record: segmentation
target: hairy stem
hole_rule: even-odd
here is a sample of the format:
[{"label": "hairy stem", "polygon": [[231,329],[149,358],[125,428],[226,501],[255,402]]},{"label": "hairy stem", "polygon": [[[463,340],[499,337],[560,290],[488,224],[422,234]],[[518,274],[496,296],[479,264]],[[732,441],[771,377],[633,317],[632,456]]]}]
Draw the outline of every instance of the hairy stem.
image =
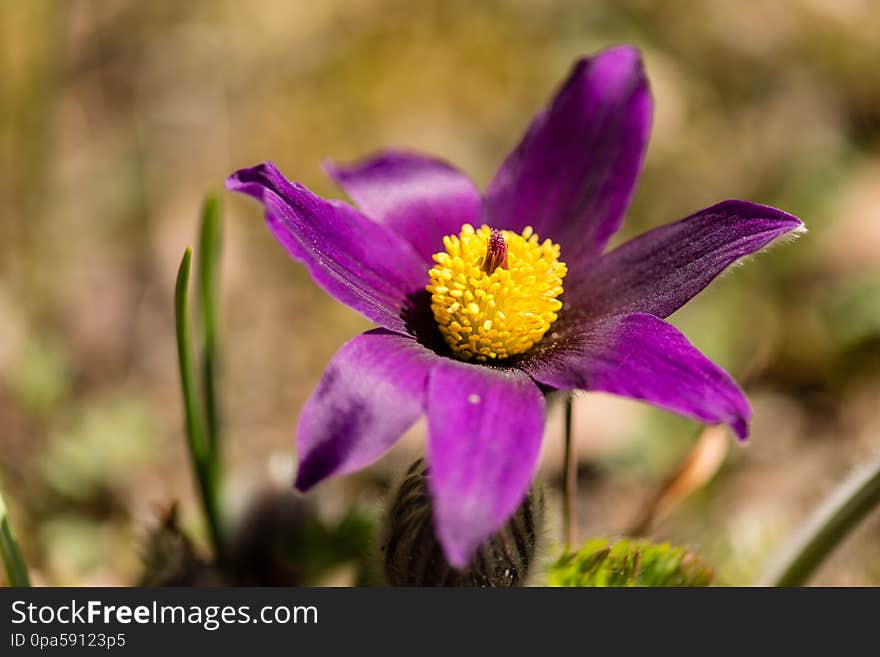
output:
[{"label": "hairy stem", "polygon": [[873,510],[880,506],[880,455],[875,460],[855,472],[824,501],[774,563],[762,580],[765,585],[784,587],[803,585],[840,542]]},{"label": "hairy stem", "polygon": [[574,453],[573,438],[573,393],[568,393],[565,404],[564,439],[563,497],[563,523],[565,547],[567,553],[575,542],[577,530],[576,519],[577,473],[577,459]]}]

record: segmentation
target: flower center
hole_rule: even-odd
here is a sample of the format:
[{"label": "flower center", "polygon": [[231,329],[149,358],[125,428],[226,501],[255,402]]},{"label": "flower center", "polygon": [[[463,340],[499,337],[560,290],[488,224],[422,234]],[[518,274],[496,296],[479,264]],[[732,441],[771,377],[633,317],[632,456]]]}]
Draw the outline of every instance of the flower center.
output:
[{"label": "flower center", "polygon": [[530,226],[519,234],[506,230],[491,229],[484,225],[478,229],[466,223],[458,236],[452,235],[443,238],[445,251],[434,254],[433,258],[437,264],[429,270],[430,282],[426,289],[432,296],[432,310],[441,333],[457,359],[478,361],[499,360],[527,352],[543,337],[557,317],[562,305],[558,298],[563,291],[561,283],[567,271],[565,263],[559,260],[560,247],[547,238],[541,243]]}]

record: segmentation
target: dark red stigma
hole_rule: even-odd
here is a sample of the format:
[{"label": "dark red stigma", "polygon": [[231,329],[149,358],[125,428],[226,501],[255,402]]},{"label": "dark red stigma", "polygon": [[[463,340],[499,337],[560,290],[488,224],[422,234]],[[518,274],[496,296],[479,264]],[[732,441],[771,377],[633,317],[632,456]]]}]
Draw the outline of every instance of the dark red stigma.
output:
[{"label": "dark red stigma", "polygon": [[500,230],[492,228],[488,244],[487,253],[482,266],[483,271],[490,275],[499,267],[507,268],[507,246],[505,238]]}]

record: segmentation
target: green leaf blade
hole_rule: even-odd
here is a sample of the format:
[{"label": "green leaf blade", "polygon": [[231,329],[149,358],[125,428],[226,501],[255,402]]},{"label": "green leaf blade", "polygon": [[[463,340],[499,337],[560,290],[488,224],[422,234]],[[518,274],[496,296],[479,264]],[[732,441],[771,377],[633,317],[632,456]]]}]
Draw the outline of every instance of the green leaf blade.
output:
[{"label": "green leaf blade", "polygon": [[221,522],[217,481],[217,473],[207,440],[197,393],[193,362],[193,353],[188,315],[189,303],[189,283],[192,261],[192,249],[188,247],[184,252],[178,272],[175,290],[175,319],[179,368],[183,397],[186,425],[187,442],[196,476],[212,542],[219,558],[223,553],[223,538]]},{"label": "green leaf blade", "polygon": [[218,361],[218,333],[220,260],[222,245],[221,201],[217,194],[209,194],[203,203],[199,240],[198,265],[198,286],[203,332],[202,359],[202,391],[205,407],[205,426],[207,447],[210,451],[214,469],[219,468],[220,454],[220,422],[215,382],[217,377]]},{"label": "green leaf blade", "polygon": [[30,587],[30,580],[27,568],[22,553],[14,536],[2,494],[0,494],[0,551],[9,583],[12,587]]}]

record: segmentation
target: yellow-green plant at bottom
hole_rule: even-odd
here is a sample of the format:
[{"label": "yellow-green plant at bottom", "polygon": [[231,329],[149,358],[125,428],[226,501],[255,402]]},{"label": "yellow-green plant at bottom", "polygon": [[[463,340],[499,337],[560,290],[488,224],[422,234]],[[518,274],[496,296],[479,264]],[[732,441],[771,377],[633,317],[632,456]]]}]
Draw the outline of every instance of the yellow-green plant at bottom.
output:
[{"label": "yellow-green plant at bottom", "polygon": [[549,585],[561,587],[686,587],[709,586],[715,574],[697,556],[683,548],[674,546],[667,543],[655,544],[642,540],[622,539],[614,542],[604,538],[588,540],[578,552],[566,554],[549,568]]}]

